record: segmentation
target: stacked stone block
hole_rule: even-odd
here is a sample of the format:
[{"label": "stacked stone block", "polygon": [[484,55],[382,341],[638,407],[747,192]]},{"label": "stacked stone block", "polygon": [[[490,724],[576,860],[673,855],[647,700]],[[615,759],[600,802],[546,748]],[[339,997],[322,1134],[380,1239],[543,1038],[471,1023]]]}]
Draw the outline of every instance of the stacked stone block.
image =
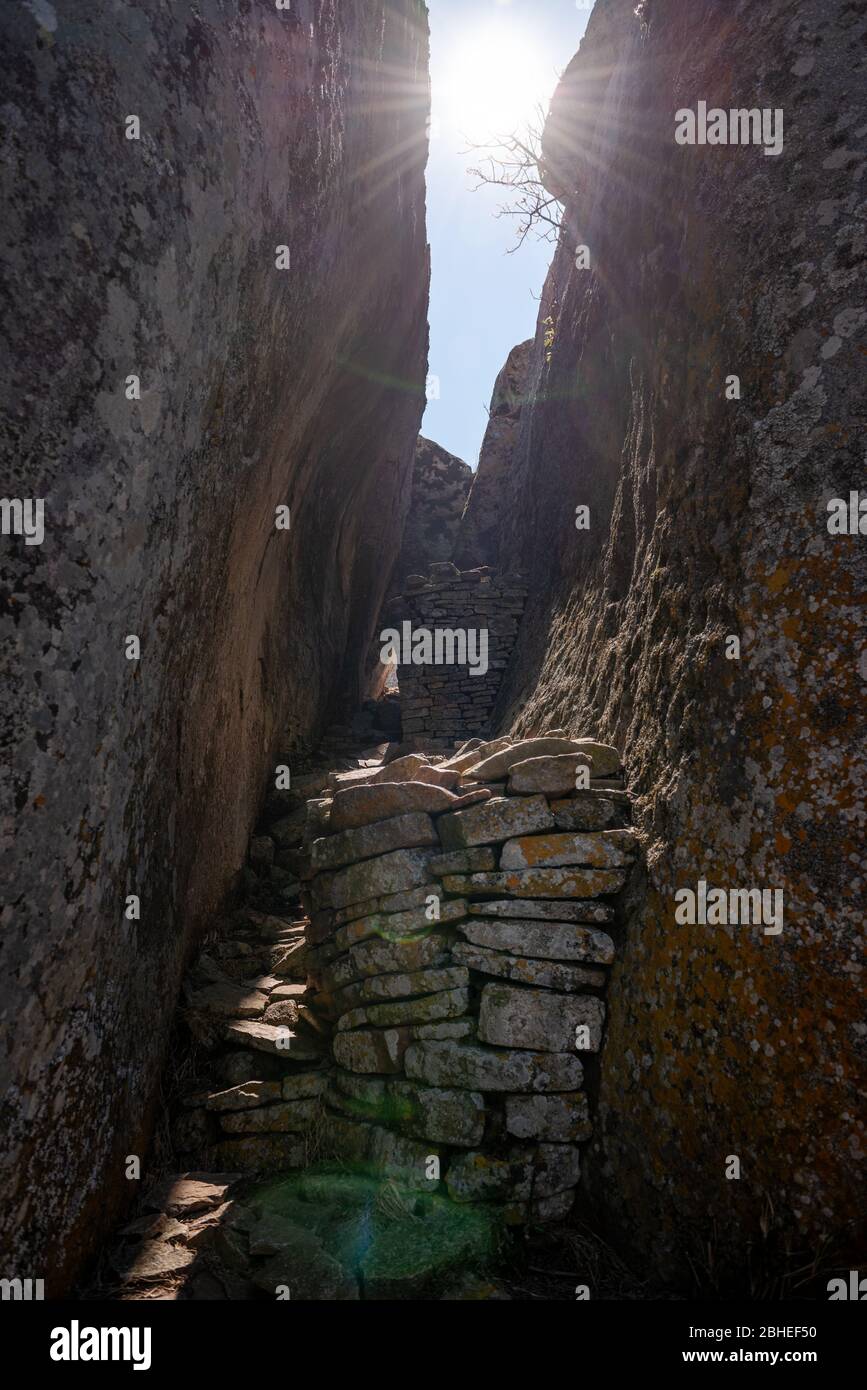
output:
[{"label": "stacked stone block", "polygon": [[469,665],[399,663],[398,670],[404,738],[441,740],[451,746],[455,740],[487,735],[502,678],[512,652],[528,591],[521,576],[497,574],[487,567],[462,572],[448,562],[430,565],[429,577],[409,576],[402,593],[384,608],[381,627],[401,630],[406,622],[412,630],[447,631],[484,630],[488,643],[488,665],[485,674],[473,674]]},{"label": "stacked stone block", "polygon": [[607,972],[613,960],[617,903],[637,854],[614,748],[558,735],[520,741],[473,742],[446,762],[415,753],[378,769],[332,774],[329,794],[309,803],[309,862],[305,871],[312,990],[330,1021],[334,1067],[324,1092],[325,1130],[330,1150],[422,1189],[441,1187],[456,1201],[501,1204],[509,1220],[564,1218],[571,1207],[580,1170],[580,1146],[592,1133],[584,1065],[602,1046]]}]

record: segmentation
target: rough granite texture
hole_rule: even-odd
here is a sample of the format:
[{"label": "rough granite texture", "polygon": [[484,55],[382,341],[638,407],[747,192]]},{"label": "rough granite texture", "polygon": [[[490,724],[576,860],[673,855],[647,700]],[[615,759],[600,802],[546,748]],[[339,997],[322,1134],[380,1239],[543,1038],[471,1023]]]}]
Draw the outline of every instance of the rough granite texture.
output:
[{"label": "rough granite texture", "polygon": [[[649,855],[649,899],[634,918],[613,970],[597,1129],[584,1169],[590,1199],[658,1270],[714,1245],[715,1258],[742,1261],[747,1239],[761,1240],[762,1214],[815,1250],[822,1230],[852,1236],[864,1156],[862,955],[865,780],[864,536],[829,535],[827,502],[864,486],[865,50],[867,6],[847,0],[650,0],[639,19],[633,0],[599,0],[554,101],[544,143],[548,184],[564,196],[566,229],[544,291],[525,407],[503,505],[499,553],[526,570],[532,587],[514,665],[501,695],[499,727],[523,733],[547,718],[621,746]],[[677,926],[673,892],[703,879],[713,886],[783,888],[786,925],[775,938],[752,926]],[[778,158],[755,147],[678,146],[674,138],[676,109],[719,105],[784,109],[785,148]],[[742,1180],[725,1180],[726,1156],[740,1156]],[[591,270],[576,269],[575,244],[591,247]],[[591,506],[590,531],[575,529],[577,506]],[[741,400],[725,399],[725,380],[740,376]],[[726,659],[726,636],[740,637],[740,660]]]},{"label": "rough granite texture", "polygon": [[500,563],[498,540],[504,502],[507,495],[506,478],[511,465],[513,449],[527,398],[527,381],[533,345],[532,339],[512,349],[496,381],[489,411],[489,419],[481,449],[478,464],[454,544],[454,552],[450,557],[460,569],[469,569],[482,564],[495,566]]},{"label": "rough granite texture", "polygon": [[[3,856],[14,848],[14,881],[2,912],[2,1019],[9,1040],[3,1060],[1,1274],[44,1277],[49,1296],[62,1291],[136,1185],[124,1176],[124,1156],[145,1153],[172,1008],[189,946],[241,865],[269,767],[298,740],[315,733],[339,691],[351,704],[361,691],[363,668],[409,498],[410,468],[425,396],[428,278],[423,172],[428,101],[426,7],[411,0],[297,0],[289,12],[248,0],[200,0],[196,7],[144,0],[76,6],[14,2],[1,10],[3,204],[10,263],[2,298],[4,495],[46,499],[46,538],[40,547],[3,535],[3,742],[14,766],[4,775]],[[123,918],[128,893],[141,895],[141,921]],[[141,637],[141,661],[124,659],[125,635]],[[275,529],[275,507],[291,506],[291,532]],[[140,117],[141,140],[125,139],[127,115]],[[126,399],[128,375],[141,376],[141,400]],[[289,246],[291,269],[275,268],[278,245]]]},{"label": "rough granite texture", "polygon": [[457,532],[473,479],[473,472],[469,465],[432,441],[419,436],[415,451],[409,509],[403,534],[403,542],[389,588],[391,594],[401,594],[406,578],[411,574],[425,575],[431,563],[451,560]]}]

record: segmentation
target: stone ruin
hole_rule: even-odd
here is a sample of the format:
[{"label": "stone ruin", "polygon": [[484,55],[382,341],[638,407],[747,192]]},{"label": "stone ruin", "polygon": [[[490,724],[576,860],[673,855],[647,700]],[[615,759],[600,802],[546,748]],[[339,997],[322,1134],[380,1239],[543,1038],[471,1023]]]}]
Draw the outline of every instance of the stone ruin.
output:
[{"label": "stone ruin", "polygon": [[[584,1145],[594,1128],[591,1079],[605,1026],[607,981],[639,851],[615,748],[555,731],[532,739],[469,740],[453,755],[406,753],[395,743],[371,751],[351,768],[299,777],[292,792],[272,793],[250,851],[248,898],[283,902],[278,912],[246,907],[207,942],[186,981],[186,1020],[196,1040],[197,1072],[188,1078],[172,1124],[173,1161],[186,1172],[175,1184],[206,1180],[226,1185],[213,1199],[218,1216],[195,1215],[189,1240],[168,1200],[156,1216],[157,1189],[114,1257],[129,1296],[167,1279],[183,1297],[212,1296],[195,1256],[204,1240],[244,1275],[232,1296],[279,1285],[281,1248],[289,1281],[312,1297],[356,1297],[351,1277],[333,1269],[327,1240],[299,1258],[297,1220],[277,1239],[275,1207],[297,1197],[225,1197],[247,1174],[316,1179],[323,1160],[420,1199],[435,1201],[429,1217],[479,1210],[501,1226],[563,1220],[573,1207]],[[324,1221],[333,1197],[327,1183],[316,1188],[317,1217]]]},{"label": "stone ruin", "polygon": [[[309,803],[311,841],[306,894],[310,907],[310,972],[328,1006],[334,1066],[325,1095],[335,1150],[397,1168],[424,1187],[432,1159],[452,1200],[501,1202],[510,1220],[563,1218],[571,1208],[579,1175],[580,1145],[592,1132],[583,1065],[601,1046],[617,901],[636,857],[616,750],[593,741],[558,737],[470,744],[445,763],[411,754],[381,768],[333,775],[332,796]],[[587,790],[575,791],[583,769]]]},{"label": "stone ruin", "polygon": [[[427,746],[453,747],[455,740],[488,736],[499,690],[514,646],[527,595],[526,583],[520,575],[498,572],[487,566],[462,571],[448,561],[430,565],[428,576],[409,575],[403,593],[391,599],[382,610],[380,629],[400,633],[401,643],[397,672],[404,738],[417,740]],[[453,660],[459,649],[445,646],[439,661],[433,647],[420,662],[411,661],[413,635],[426,634],[445,643],[467,640],[470,660]],[[476,662],[473,647],[481,638],[485,660]]]}]

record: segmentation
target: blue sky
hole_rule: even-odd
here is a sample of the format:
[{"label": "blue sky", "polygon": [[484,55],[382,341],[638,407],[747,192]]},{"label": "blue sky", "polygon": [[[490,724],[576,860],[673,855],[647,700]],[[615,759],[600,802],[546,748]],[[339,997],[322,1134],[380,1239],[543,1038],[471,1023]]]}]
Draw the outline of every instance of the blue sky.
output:
[{"label": "blue sky", "polygon": [[530,238],[514,255],[505,254],[516,240],[513,220],[493,216],[504,195],[494,188],[473,192],[474,181],[465,170],[478,159],[467,153],[463,134],[480,141],[489,133],[500,134],[522,127],[539,101],[546,106],[559,77],[578,47],[591,9],[581,0],[428,0],[431,30],[432,127],[428,171],[428,231],[432,255],[430,373],[439,379],[439,398],[429,400],[421,431],[475,468],[487,420],[486,410],[496,377],[513,345],[534,334],[539,296],[554,247]]}]

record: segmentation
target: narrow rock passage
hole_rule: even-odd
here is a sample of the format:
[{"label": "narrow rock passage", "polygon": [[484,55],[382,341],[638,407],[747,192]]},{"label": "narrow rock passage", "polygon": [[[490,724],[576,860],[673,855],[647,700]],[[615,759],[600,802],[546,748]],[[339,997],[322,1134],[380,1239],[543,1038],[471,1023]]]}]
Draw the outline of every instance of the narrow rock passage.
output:
[{"label": "narrow rock passage", "polygon": [[251,844],[242,905],[215,924],[189,970],[164,1090],[167,1111],[136,1212],[105,1254],[89,1292],[118,1299],[306,1299],[510,1297],[501,1279],[513,1232],[569,1221],[580,1177],[581,1149],[592,1133],[591,1080],[603,1036],[607,982],[627,889],[639,853],[616,749],[554,731],[539,737],[465,742],[450,756],[387,740],[376,727],[365,747],[349,727],[336,729],[285,789],[270,791]]}]

